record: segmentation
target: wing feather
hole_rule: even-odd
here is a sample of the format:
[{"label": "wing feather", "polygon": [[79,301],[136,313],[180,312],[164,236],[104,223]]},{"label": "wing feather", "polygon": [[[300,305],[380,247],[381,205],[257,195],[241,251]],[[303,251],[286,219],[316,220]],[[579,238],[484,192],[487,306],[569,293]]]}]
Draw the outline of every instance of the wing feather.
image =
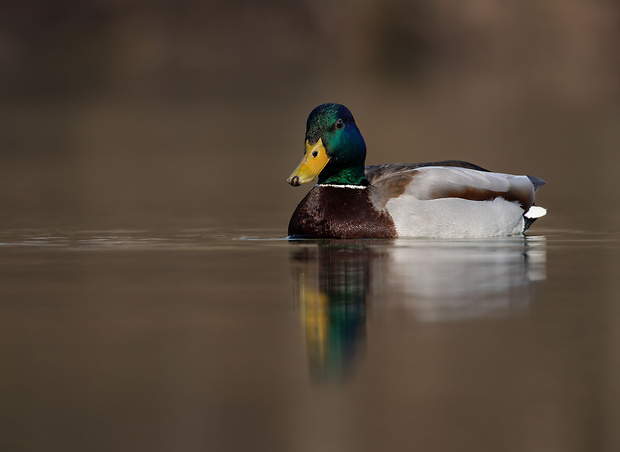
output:
[{"label": "wing feather", "polygon": [[487,172],[488,170],[479,166],[465,161],[455,160],[444,160],[446,161],[419,163],[393,163],[389,164],[366,166],[365,171],[367,178],[372,185],[375,185],[384,179],[399,175],[404,175],[418,168],[431,166],[446,167],[462,167]]},{"label": "wing feather", "polygon": [[389,199],[403,195],[412,196],[419,200],[428,200],[446,198],[458,198],[477,201],[490,201],[499,197],[520,203],[525,212],[533,205],[535,194],[535,185],[528,176],[518,176],[501,173],[495,173],[462,167],[450,166],[426,166],[414,168],[401,169],[390,174],[384,171],[380,177],[376,177],[372,183],[376,187],[378,192],[385,194],[385,198],[381,200],[385,204]]}]

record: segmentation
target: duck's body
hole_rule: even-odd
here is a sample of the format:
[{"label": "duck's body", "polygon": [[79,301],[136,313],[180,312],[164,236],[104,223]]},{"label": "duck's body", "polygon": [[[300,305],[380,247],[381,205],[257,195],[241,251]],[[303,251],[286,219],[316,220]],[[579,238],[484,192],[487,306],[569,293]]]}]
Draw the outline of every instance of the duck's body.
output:
[{"label": "duck's body", "polygon": [[326,104],[316,108],[309,117],[306,135],[306,153],[303,161],[289,179],[289,183],[296,185],[310,181],[319,173],[319,182],[299,204],[290,221],[288,232],[292,237],[321,238],[470,237],[505,236],[524,232],[534,219],[545,214],[544,209],[533,206],[536,191],[545,182],[532,176],[519,176],[490,172],[476,165],[460,161],[449,161],[421,164],[395,164],[364,167],[365,145],[351,114],[346,107],[335,104]]}]

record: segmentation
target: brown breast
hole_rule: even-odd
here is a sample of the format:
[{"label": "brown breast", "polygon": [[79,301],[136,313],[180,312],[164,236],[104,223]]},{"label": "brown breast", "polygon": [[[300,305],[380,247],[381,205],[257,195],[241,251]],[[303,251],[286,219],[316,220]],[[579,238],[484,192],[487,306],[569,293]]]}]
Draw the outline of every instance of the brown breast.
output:
[{"label": "brown breast", "polygon": [[340,188],[332,186],[317,185],[306,196],[297,207],[289,223],[288,234],[293,237],[320,238],[341,238],[348,239],[371,238],[392,238],[397,236],[393,220],[387,212],[377,210],[373,205],[370,199],[371,187],[359,188]]}]

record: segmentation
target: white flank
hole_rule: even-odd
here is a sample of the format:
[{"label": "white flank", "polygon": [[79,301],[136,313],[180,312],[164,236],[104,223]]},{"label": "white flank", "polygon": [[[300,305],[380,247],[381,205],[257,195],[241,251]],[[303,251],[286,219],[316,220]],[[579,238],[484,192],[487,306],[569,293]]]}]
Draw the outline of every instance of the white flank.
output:
[{"label": "white flank", "polygon": [[524,229],[523,210],[518,203],[506,201],[502,198],[497,198],[492,201],[474,201],[457,198],[444,198],[425,201],[416,200],[408,196],[401,196],[387,201],[386,208],[392,217],[399,237],[426,237],[449,238],[496,237],[522,233]]}]

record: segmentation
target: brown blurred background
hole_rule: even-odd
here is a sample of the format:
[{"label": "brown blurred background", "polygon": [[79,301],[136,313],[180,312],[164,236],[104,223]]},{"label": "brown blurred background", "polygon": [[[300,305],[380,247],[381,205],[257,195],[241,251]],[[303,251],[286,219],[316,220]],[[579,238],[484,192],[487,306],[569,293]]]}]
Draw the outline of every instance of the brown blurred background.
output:
[{"label": "brown blurred background", "polygon": [[0,227],[140,227],[204,225],[281,228],[284,234],[289,215],[306,190],[289,188],[285,180],[301,156],[306,116],[315,105],[330,101],[344,103],[352,110],[369,146],[368,163],[411,162],[451,158],[468,160],[497,171],[534,174],[548,181],[538,201],[550,209],[545,227],[573,227],[597,230],[619,227],[615,166],[620,158],[620,3],[611,0],[465,1],[346,0],[342,1],[234,1],[28,0],[0,6]]}]

